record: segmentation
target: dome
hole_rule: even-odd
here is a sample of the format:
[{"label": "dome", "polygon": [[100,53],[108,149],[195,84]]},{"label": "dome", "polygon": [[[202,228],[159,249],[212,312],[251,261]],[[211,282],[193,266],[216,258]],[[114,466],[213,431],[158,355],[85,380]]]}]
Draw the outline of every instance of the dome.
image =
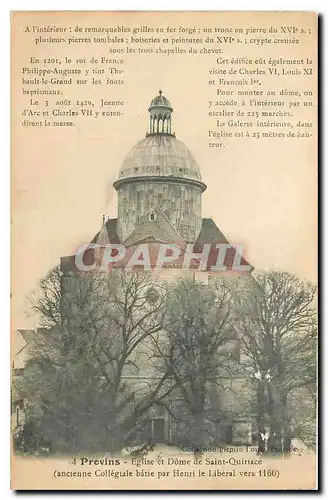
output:
[{"label": "dome", "polygon": [[188,148],[180,141],[171,135],[161,134],[155,134],[147,136],[136,144],[124,160],[119,172],[118,182],[130,178],[135,179],[139,177],[163,177],[185,179],[201,182],[201,174],[197,163]]},{"label": "dome", "polygon": [[148,110],[150,111],[154,108],[158,108],[161,107],[165,108],[169,108],[170,111],[173,111],[171,104],[169,101],[166,97],[162,95],[162,91],[160,89],[159,91],[159,95],[154,98],[151,102],[150,106]]}]

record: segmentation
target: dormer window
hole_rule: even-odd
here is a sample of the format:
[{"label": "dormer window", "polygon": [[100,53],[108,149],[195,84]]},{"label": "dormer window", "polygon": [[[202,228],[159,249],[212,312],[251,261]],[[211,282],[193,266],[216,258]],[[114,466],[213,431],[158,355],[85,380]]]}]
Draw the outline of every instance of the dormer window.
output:
[{"label": "dormer window", "polygon": [[156,217],[154,211],[151,211],[149,215],[149,220],[151,221],[155,221],[156,219]]}]

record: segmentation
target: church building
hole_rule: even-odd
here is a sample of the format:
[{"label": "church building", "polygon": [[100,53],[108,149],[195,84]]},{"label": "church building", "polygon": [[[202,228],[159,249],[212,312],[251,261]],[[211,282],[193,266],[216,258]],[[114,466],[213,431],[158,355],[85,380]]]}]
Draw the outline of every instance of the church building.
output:
[{"label": "church building", "polygon": [[[199,166],[187,146],[177,138],[172,125],[173,106],[160,90],[158,95],[151,101],[149,108],[149,121],[148,130],[143,138],[133,147],[124,160],[113,186],[118,194],[117,218],[108,218],[104,215],[102,226],[91,241],[91,249],[86,250],[83,261],[88,265],[101,265],[102,253],[92,245],[105,249],[109,245],[123,245],[126,250],[126,257],[112,266],[123,269],[136,248],[146,244],[149,249],[151,268],[155,270],[160,244],[174,244],[184,252],[191,246],[193,256],[187,271],[182,269],[182,259],[166,265],[162,272],[161,278],[167,279],[184,273],[206,285],[211,277],[220,275],[236,278],[251,278],[252,266],[240,255],[240,265],[246,269],[236,271],[233,266],[237,251],[232,246],[227,249],[224,260],[224,270],[215,270],[220,244],[229,247],[229,243],[213,219],[202,217],[202,196],[207,187],[203,180]],[[154,442],[174,443],[179,437],[179,431],[163,406],[155,406],[150,409],[147,427],[148,438]],[[230,422],[224,430],[224,435],[217,438],[226,443],[251,442],[250,422]],[[61,268],[64,274],[77,273],[75,255],[61,258]],[[200,260],[195,256],[202,253],[205,244],[210,247],[206,267],[199,271]],[[226,405],[236,405],[236,399],[222,395]],[[170,401],[170,406],[176,402]]]}]

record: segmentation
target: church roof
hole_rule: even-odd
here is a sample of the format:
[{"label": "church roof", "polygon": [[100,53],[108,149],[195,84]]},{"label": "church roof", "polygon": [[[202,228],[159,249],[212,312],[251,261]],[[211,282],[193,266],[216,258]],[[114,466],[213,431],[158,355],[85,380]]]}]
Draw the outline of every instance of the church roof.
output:
[{"label": "church roof", "polygon": [[96,242],[97,243],[101,246],[105,246],[110,243],[110,239],[109,238],[107,229],[106,225],[105,220],[104,220],[100,230],[97,237]]},{"label": "church roof", "polygon": [[202,218],[202,226],[194,247],[205,245],[203,244],[216,243],[214,244],[221,243],[228,243],[228,241],[220,230],[215,223],[212,218]]},{"label": "church roof", "polygon": [[117,223],[118,219],[116,218],[112,218],[114,219],[108,219],[101,229],[94,237],[91,242],[92,243],[96,243],[103,244],[98,241],[98,238],[102,237],[102,239],[105,238],[105,235],[103,227],[107,229],[108,240],[106,244],[113,243],[113,244],[120,243],[119,238],[117,232]]}]

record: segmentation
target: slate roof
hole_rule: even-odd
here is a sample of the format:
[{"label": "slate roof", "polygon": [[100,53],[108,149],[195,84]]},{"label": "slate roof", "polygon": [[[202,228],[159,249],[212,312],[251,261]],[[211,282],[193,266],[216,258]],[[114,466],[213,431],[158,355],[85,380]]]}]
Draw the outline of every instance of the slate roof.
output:
[{"label": "slate roof", "polygon": [[[106,243],[116,243],[114,244],[120,243],[120,241],[117,232],[117,225],[118,219],[116,218],[112,218],[114,219],[108,219],[106,223],[105,224],[107,231],[109,241]],[[92,243],[96,243],[102,229],[94,236],[94,237],[91,242]]]},{"label": "slate roof", "polygon": [[[144,218],[137,226],[128,238],[123,242],[127,250],[125,258],[120,261],[113,264],[112,267],[124,267],[133,253],[135,247],[144,243],[148,243],[150,247],[150,259],[152,267],[157,259],[160,243],[171,243],[179,246],[183,250],[181,256],[175,263],[174,267],[181,267],[186,244],[175,229],[166,215],[158,208],[154,210],[155,215],[155,220],[151,220],[148,213]],[[204,244],[212,244],[207,262],[209,269],[216,264],[220,249],[215,248],[217,244],[228,244],[230,243],[215,223],[212,218],[203,218],[201,230],[195,243],[193,252],[197,253],[201,253]],[[104,233],[105,227],[109,238],[107,243],[120,244],[117,232],[117,219],[109,219],[95,236],[91,243],[99,243],[104,247],[106,244],[106,236]],[[78,272],[75,262],[75,255],[61,257],[61,268],[63,272],[68,271]],[[231,247],[226,252],[224,263],[228,271],[232,269],[236,253],[235,248]],[[94,251],[91,249],[85,253],[83,260],[86,265],[92,265],[95,258]],[[191,267],[197,268],[200,260],[194,259],[191,262]],[[240,265],[251,265],[242,257]]]},{"label": "slate roof", "polygon": [[103,222],[102,226],[98,234],[96,241],[96,243],[100,245],[100,246],[104,246],[111,243],[108,235],[108,231],[105,222]]},{"label": "slate roof", "polygon": [[202,227],[195,244],[195,248],[196,248],[205,244],[213,243],[217,244],[218,243],[228,243],[228,241],[220,230],[215,223],[212,218],[202,218]]}]

